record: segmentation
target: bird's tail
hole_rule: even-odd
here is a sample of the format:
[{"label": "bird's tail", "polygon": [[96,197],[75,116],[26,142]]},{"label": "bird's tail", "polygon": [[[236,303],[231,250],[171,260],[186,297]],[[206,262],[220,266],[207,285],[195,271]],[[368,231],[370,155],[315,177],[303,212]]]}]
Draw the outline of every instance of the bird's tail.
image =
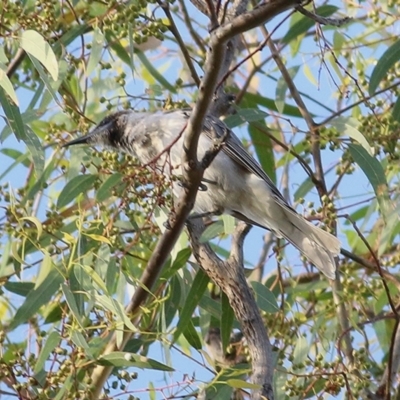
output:
[{"label": "bird's tail", "polygon": [[285,223],[281,221],[278,233],[292,244],[303,254],[325,275],[331,279],[335,279],[336,264],[334,259],[340,252],[340,241],[333,235],[315,226],[291,209],[284,207],[285,219]]}]

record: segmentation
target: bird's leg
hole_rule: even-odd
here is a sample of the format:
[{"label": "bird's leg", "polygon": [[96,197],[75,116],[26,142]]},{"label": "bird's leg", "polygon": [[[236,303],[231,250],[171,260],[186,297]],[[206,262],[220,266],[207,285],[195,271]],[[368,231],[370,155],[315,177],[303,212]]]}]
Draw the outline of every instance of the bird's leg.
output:
[{"label": "bird's leg", "polygon": [[[201,191],[207,191],[208,189],[207,185],[200,183],[198,190]],[[202,183],[203,182],[211,184],[216,184],[216,182],[214,181],[209,180],[203,177],[202,179]],[[179,180],[178,183],[179,186],[183,188],[187,188],[187,187],[186,183],[181,180]]]}]

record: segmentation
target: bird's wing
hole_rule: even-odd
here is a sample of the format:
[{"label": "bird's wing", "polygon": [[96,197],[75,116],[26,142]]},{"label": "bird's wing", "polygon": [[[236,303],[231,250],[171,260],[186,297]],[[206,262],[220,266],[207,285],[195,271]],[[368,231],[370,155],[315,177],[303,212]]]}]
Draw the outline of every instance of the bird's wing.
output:
[{"label": "bird's wing", "polygon": [[223,137],[228,129],[230,131],[221,150],[226,153],[229,157],[250,172],[254,174],[266,182],[271,191],[280,202],[282,202],[284,206],[291,208],[286,201],[275,185],[259,164],[257,162],[247,151],[243,146],[241,142],[238,138],[223,122],[216,118],[208,115],[205,119],[203,133],[212,140]]}]

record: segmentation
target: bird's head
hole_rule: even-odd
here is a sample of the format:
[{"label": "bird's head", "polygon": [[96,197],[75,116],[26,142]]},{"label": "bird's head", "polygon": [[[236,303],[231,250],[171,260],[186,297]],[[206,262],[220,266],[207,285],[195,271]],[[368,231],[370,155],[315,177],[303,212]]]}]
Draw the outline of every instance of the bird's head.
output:
[{"label": "bird's head", "polygon": [[67,147],[72,145],[83,144],[95,146],[96,145],[107,147],[110,147],[117,150],[124,146],[124,136],[127,124],[129,119],[130,111],[119,111],[106,117],[89,133],[81,137],[65,143],[62,147]]}]

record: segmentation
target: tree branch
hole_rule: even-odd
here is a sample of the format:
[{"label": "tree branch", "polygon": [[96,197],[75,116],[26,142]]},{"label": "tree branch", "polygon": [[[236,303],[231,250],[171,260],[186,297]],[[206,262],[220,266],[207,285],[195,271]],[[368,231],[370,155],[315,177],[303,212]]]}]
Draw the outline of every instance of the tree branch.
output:
[{"label": "tree branch", "polygon": [[272,385],[274,365],[272,351],[267,332],[252,293],[246,281],[243,265],[243,241],[251,227],[241,221],[238,225],[232,239],[232,246],[229,258],[225,262],[218,258],[208,243],[201,243],[200,238],[204,228],[203,222],[194,219],[188,225],[191,244],[197,261],[210,278],[224,291],[246,338],[252,361],[252,383],[260,385],[260,389],[253,390],[252,395],[253,399],[265,398],[269,400],[274,398]]}]

